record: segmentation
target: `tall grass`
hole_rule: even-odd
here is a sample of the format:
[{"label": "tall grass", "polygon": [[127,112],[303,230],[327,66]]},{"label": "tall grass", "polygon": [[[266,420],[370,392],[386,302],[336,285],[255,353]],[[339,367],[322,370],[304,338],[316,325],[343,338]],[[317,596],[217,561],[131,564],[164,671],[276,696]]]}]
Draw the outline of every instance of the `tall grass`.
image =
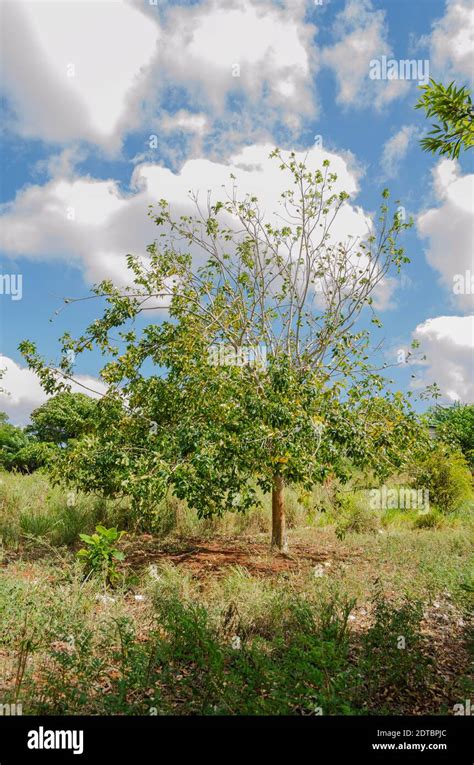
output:
[{"label": "tall grass", "polygon": [[[260,495],[262,506],[253,508],[247,513],[227,513],[222,518],[199,519],[194,511],[170,494],[147,513],[145,518],[137,518],[126,500],[105,500],[99,497],[68,491],[59,486],[51,487],[46,473],[37,472],[29,476],[4,472],[0,474],[0,538],[5,546],[14,547],[22,541],[33,538],[44,539],[55,545],[72,545],[79,540],[79,533],[91,533],[98,522],[116,526],[120,528],[151,532],[158,536],[165,536],[171,533],[184,537],[201,537],[269,534],[271,526],[271,505],[269,496]],[[301,500],[301,493],[288,486],[285,491],[288,522],[290,528],[304,527],[315,523],[319,514],[315,507],[322,490],[315,490],[315,498],[304,504]]]},{"label": "tall grass", "polygon": [[51,487],[47,475],[38,471],[31,475],[22,475],[11,473],[0,473],[0,537],[5,547],[17,547],[20,543],[35,539],[44,540],[56,546],[73,545],[78,539],[80,533],[91,531],[98,522],[107,520],[117,515],[119,511],[119,504],[115,502],[108,503],[100,498],[67,491],[60,487]]},{"label": "tall grass", "polygon": [[[132,531],[150,532],[160,538],[171,534],[183,538],[235,537],[245,535],[267,539],[271,528],[271,501],[269,496],[260,494],[260,504],[246,513],[229,512],[220,517],[199,520],[194,510],[170,494],[142,517],[138,517],[126,499],[106,500],[96,496],[67,491],[63,487],[50,485],[47,474],[39,472],[29,475],[0,472],[0,540],[5,547],[15,547],[29,540],[42,540],[54,545],[74,546],[78,542],[80,533],[91,533],[99,522]],[[285,502],[288,528],[302,538],[311,530],[334,526],[342,539],[351,534],[375,533],[381,528],[411,528],[426,529],[444,526],[454,527],[472,524],[472,502],[465,502],[457,512],[444,516],[435,508],[428,516],[420,516],[417,511],[397,510],[374,511],[369,508],[366,492],[357,488],[363,478],[356,475],[347,486],[342,487],[335,481],[329,485],[316,487],[310,492],[294,487],[285,487]]]}]

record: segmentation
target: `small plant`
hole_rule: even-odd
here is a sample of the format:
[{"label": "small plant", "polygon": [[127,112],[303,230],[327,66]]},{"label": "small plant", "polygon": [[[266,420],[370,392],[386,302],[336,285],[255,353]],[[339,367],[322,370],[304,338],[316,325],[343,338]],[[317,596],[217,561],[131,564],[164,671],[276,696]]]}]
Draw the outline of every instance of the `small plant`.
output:
[{"label": "small plant", "polygon": [[[403,685],[407,698],[418,695],[429,683],[432,660],[423,651],[423,637],[421,629],[421,621],[423,617],[423,606],[421,601],[410,599],[406,596],[402,602],[397,604],[389,601],[378,586],[373,597],[373,608],[374,622],[361,639],[361,650],[358,666],[364,680],[362,686],[363,693],[359,700],[366,709],[380,709],[383,699],[394,695],[397,689]],[[396,712],[403,713],[402,706]],[[393,710],[395,702],[391,701]]]},{"label": "small plant", "polygon": [[421,514],[417,516],[413,524],[414,528],[418,529],[433,528],[439,528],[443,525],[444,519],[440,512],[435,510],[429,511],[431,512]]},{"label": "small plant", "polygon": [[93,535],[81,534],[79,535],[83,542],[88,546],[78,551],[77,555],[85,562],[87,573],[104,573],[107,580],[111,583],[118,578],[118,574],[116,567],[116,561],[121,561],[125,558],[123,552],[119,551],[116,546],[125,533],[124,531],[119,531],[114,527],[108,529],[101,525],[96,525],[96,531]]}]

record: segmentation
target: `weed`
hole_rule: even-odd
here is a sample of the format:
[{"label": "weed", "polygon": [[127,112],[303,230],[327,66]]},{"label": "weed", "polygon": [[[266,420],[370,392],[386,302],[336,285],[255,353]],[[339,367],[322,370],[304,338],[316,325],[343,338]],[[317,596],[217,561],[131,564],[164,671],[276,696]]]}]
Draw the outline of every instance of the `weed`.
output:
[{"label": "weed", "polygon": [[78,551],[77,555],[84,561],[87,574],[93,573],[94,574],[102,573],[110,583],[114,582],[118,577],[118,573],[115,562],[124,560],[124,553],[118,550],[116,546],[120,541],[125,532],[119,531],[115,528],[106,529],[103,525],[96,525],[96,532],[92,536],[85,534],[80,534],[80,538],[84,541],[87,546]]}]

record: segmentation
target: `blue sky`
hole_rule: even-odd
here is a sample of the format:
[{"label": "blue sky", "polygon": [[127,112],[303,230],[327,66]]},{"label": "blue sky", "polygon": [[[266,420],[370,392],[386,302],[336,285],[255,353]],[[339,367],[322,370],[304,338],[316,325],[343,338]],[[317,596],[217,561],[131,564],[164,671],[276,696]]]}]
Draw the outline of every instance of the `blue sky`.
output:
[{"label": "blue sky", "polygon": [[[328,156],[338,171],[341,184],[353,193],[350,203],[354,225],[374,213],[386,185],[416,222],[404,243],[411,261],[402,278],[386,284],[379,298],[387,361],[417,338],[428,358],[424,365],[406,365],[395,373],[396,384],[404,390],[438,381],[445,401],[474,399],[472,292],[473,176],[472,157],[465,153],[458,162],[423,154],[418,141],[428,125],[422,112],[413,110],[418,94],[418,79],[372,80],[369,75],[371,62],[384,56],[397,62],[409,59],[418,62],[420,72],[446,82],[472,85],[474,13],[468,0],[326,0],[320,5],[312,0],[237,0],[189,2],[96,0],[2,1],[2,27],[0,257],[2,270],[0,367],[5,369],[0,405],[16,423],[25,424],[31,411],[45,396],[16,348],[22,339],[33,339],[47,359],[58,361],[58,338],[66,329],[77,335],[98,310],[92,302],[79,303],[55,314],[64,297],[85,297],[93,283],[107,277],[126,284],[124,257],[129,251],[141,255],[155,234],[146,216],[148,204],[163,196],[185,210],[187,189],[217,188],[235,171],[243,190],[258,190],[268,206],[275,191],[268,165],[268,151],[277,144],[284,150],[307,151],[314,166]],[[93,354],[78,361],[78,380],[96,385],[101,359]],[[21,299],[13,299],[12,286],[21,275]],[[452,288],[463,277],[464,291]]]}]

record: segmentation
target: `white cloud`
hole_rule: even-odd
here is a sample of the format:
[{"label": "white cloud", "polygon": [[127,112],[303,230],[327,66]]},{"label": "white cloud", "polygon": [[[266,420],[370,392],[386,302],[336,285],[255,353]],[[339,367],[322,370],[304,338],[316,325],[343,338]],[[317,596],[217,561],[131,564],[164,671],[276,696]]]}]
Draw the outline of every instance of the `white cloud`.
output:
[{"label": "white cloud", "polygon": [[[0,383],[0,411],[6,412],[13,424],[23,426],[27,424],[31,412],[46,401],[48,397],[42,388],[37,375],[26,367],[21,366],[8,357],[0,355],[0,370],[5,370]],[[82,392],[95,398],[105,392],[106,387],[102,381],[87,375],[76,375],[77,383],[71,383],[72,392]]]},{"label": "white cloud", "polygon": [[34,167],[33,172],[47,173],[48,177],[60,177],[68,179],[74,178],[76,170],[76,166],[85,159],[87,155],[84,149],[75,144],[62,149],[59,153],[50,155],[49,157],[37,161]]},{"label": "white cloud", "polygon": [[201,113],[192,114],[186,110],[179,110],[178,112],[172,115],[166,114],[161,118],[160,125],[163,130],[167,132],[178,129],[200,134],[204,133],[208,128],[206,115]]},{"label": "white cloud", "polygon": [[462,174],[458,162],[454,160],[442,159],[433,170],[434,190],[440,203],[439,207],[432,208],[418,216],[417,226],[420,236],[429,238],[429,247],[426,252],[426,258],[429,264],[440,273],[442,282],[450,292],[460,307],[466,310],[473,310],[473,297],[470,287],[462,294],[455,294],[453,288],[456,275],[463,276],[468,284],[467,272],[473,271],[472,249],[474,238],[474,218],[472,204],[474,197],[474,174]]},{"label": "white cloud", "polygon": [[380,108],[391,101],[407,93],[409,82],[395,79],[387,80],[373,80],[369,78],[370,61],[385,55],[389,57],[393,54],[387,39],[387,27],[385,21],[385,11],[373,9],[371,0],[347,0],[345,7],[337,16],[334,30],[336,41],[333,46],[325,48],[322,53],[322,62],[333,69],[338,83],[337,101],[345,106],[359,106]]},{"label": "white cloud", "polygon": [[[6,254],[19,256],[23,255],[41,260],[65,260],[76,264],[84,269],[87,278],[92,281],[111,276],[110,253],[116,243],[115,256],[127,254],[127,243],[136,243],[136,236],[131,232],[127,235],[120,225],[121,217],[133,203],[129,203],[120,193],[115,181],[98,181],[86,177],[72,180],[60,178],[53,179],[44,186],[30,186],[19,192],[13,202],[3,206],[2,226],[0,233],[0,246]],[[113,269],[118,280],[126,273],[124,258],[117,257]],[[146,223],[146,210],[144,205],[141,224]],[[122,233],[124,237],[119,245],[119,238]],[[116,225],[109,228],[115,219]]]},{"label": "white cloud", "polygon": [[436,76],[442,79],[459,78],[471,83],[474,81],[474,7],[471,0],[449,0],[446,4],[446,14],[434,26],[430,41],[430,56]]},{"label": "white cloud", "polygon": [[410,144],[414,136],[418,135],[418,130],[416,126],[412,125],[405,125],[384,144],[380,164],[386,176],[392,178],[396,176],[400,162],[405,158],[408,152]]},{"label": "white cloud", "polygon": [[140,92],[147,66],[155,53],[159,29],[153,21],[126,2],[119,0],[49,2],[41,0],[17,0],[2,3],[3,22],[8,31],[2,38],[3,86],[12,102],[16,116],[14,127],[24,137],[37,137],[56,143],[82,139],[100,144],[105,149],[116,150],[120,142],[119,133],[123,127],[136,125]]},{"label": "white cloud", "polygon": [[[260,207],[266,219],[280,225],[282,221],[274,216],[284,211],[281,205],[281,193],[291,185],[291,178],[280,170],[278,160],[268,158],[272,148],[269,144],[247,147],[233,155],[226,164],[204,159],[188,160],[177,174],[157,164],[139,164],[132,173],[131,187],[135,192],[124,196],[113,180],[100,181],[90,178],[54,178],[44,186],[30,186],[21,191],[13,202],[4,205],[0,231],[0,248],[8,255],[14,257],[22,256],[38,260],[65,260],[76,264],[90,283],[110,279],[119,286],[130,284],[130,274],[126,266],[126,254],[131,253],[146,258],[146,247],[157,238],[158,231],[146,213],[149,205],[163,198],[168,199],[174,216],[196,214],[194,204],[189,197],[189,191],[198,192],[204,202],[210,189],[214,202],[225,197],[224,185],[229,191],[231,172],[236,178],[240,198],[250,193],[259,199]],[[309,169],[321,168],[324,160],[329,158],[332,170],[338,177],[332,192],[346,191],[352,195],[357,195],[360,170],[350,159],[314,146],[306,154],[296,153],[297,160],[305,160]],[[349,237],[365,239],[372,225],[370,218],[361,207],[344,203],[331,230],[332,242],[347,241]],[[397,281],[387,278],[379,286],[376,296],[377,307],[382,310],[388,309]],[[198,259],[203,253],[192,252]]]},{"label": "white cloud", "polygon": [[423,374],[423,384],[430,384],[435,382],[440,386],[443,396],[451,401],[459,400],[467,403],[474,402],[474,316],[442,316],[435,318],[429,319],[416,327],[413,337],[421,342],[421,348],[427,357]]},{"label": "white cloud", "polygon": [[167,14],[158,64],[163,75],[189,89],[202,88],[198,95],[219,110],[224,109],[226,96],[232,91],[243,90],[251,101],[258,101],[261,109],[267,106],[279,107],[288,112],[310,113],[312,103],[310,76],[312,64],[311,50],[313,27],[304,23],[304,4],[291,4],[289,8],[281,8],[268,1],[228,0],[225,4],[209,0],[192,6],[171,8]]},{"label": "white cloud", "polygon": [[[269,0],[212,0],[185,6],[162,3],[160,8],[132,0],[102,0],[98,2],[29,0],[3,2],[4,21],[10,32],[4,36],[3,67],[4,88],[13,106],[15,118],[11,127],[24,136],[41,138],[51,142],[89,141],[112,153],[118,150],[125,132],[142,128],[147,135],[153,124],[163,116],[169,127],[174,116],[169,113],[169,88],[179,88],[189,112],[206,112],[208,120],[227,121],[232,129],[237,111],[228,108],[228,97],[242,98],[241,108],[251,114],[255,124],[265,128],[269,137],[276,122],[286,125],[290,131],[299,130],[302,118],[316,114],[312,76],[318,67],[314,47],[314,27],[306,22],[304,3],[291,3],[286,7],[279,7]],[[202,130],[202,121],[183,122],[182,109],[175,117],[177,128]]]},{"label": "white cloud", "polygon": [[[272,146],[249,146],[230,158],[228,165],[204,159],[188,160],[178,174],[156,164],[139,164],[133,171],[131,185],[135,193],[123,196],[114,180],[100,181],[90,178],[54,178],[44,186],[30,186],[21,191],[13,202],[4,205],[0,231],[0,248],[11,257],[22,256],[38,260],[66,260],[77,264],[89,282],[97,282],[108,277],[118,285],[130,283],[125,256],[129,253],[146,256],[146,246],[157,237],[157,229],[146,213],[149,204],[164,198],[169,200],[174,216],[196,212],[189,196],[190,190],[199,192],[202,201],[210,188],[214,201],[224,195],[223,185],[230,189],[230,173],[236,176],[240,195],[251,193],[257,196],[267,218],[276,222],[273,214],[282,210],[280,193],[292,182],[279,168],[279,162],[269,157]],[[307,153],[307,167],[318,168],[327,157],[331,162],[331,169],[339,175],[334,192],[343,190],[356,195],[358,188],[358,170],[344,158],[315,146]],[[333,232],[334,238],[343,241],[349,236],[365,238],[371,225],[370,219],[360,207],[345,204],[339,213]],[[378,291],[381,306],[387,307],[392,290],[388,283]],[[303,154],[297,154],[298,159],[303,159]]]}]

